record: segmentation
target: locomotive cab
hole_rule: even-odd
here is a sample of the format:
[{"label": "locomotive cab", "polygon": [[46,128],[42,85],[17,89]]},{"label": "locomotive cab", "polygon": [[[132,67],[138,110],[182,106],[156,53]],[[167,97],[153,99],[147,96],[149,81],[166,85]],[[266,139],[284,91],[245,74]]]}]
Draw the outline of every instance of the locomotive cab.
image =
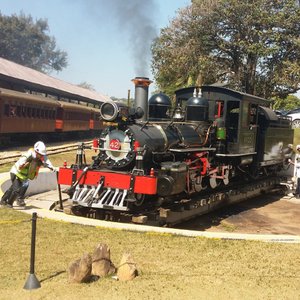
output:
[{"label": "locomotive cab", "polygon": [[204,86],[202,90],[205,98],[207,98],[210,104],[209,118],[216,124],[216,136],[218,141],[222,141],[225,146],[225,150],[217,156],[227,157],[239,161],[240,164],[249,164],[253,159],[253,157],[256,153],[257,136],[258,106],[262,105],[266,106],[269,105],[269,101],[255,96],[231,90],[223,87],[215,86]]}]

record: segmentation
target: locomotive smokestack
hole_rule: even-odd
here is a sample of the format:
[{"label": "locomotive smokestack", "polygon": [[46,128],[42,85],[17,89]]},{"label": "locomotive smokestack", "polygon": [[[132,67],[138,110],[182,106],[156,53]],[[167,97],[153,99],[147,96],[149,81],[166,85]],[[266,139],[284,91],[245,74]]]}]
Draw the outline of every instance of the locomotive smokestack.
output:
[{"label": "locomotive smokestack", "polygon": [[143,110],[143,116],[138,120],[143,121],[147,121],[148,117],[148,93],[149,85],[153,82],[148,79],[150,78],[142,77],[137,77],[131,80],[133,81],[135,85],[135,108],[138,109],[138,108]]}]

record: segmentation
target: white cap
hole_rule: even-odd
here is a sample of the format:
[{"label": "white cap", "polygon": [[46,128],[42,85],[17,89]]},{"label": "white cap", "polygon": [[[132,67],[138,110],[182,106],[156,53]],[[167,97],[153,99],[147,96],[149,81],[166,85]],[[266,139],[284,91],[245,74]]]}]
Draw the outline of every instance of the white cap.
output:
[{"label": "white cap", "polygon": [[34,146],[34,150],[38,153],[42,155],[46,155],[46,147],[44,143],[40,141],[36,142]]},{"label": "white cap", "polygon": [[296,147],[296,150],[299,150],[300,149],[300,145],[299,143]]}]

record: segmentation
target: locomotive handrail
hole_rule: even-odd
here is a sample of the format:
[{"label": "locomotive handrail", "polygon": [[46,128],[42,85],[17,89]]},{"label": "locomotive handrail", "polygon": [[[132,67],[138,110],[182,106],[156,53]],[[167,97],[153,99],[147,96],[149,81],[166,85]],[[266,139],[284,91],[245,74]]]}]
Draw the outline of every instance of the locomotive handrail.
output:
[{"label": "locomotive handrail", "polygon": [[256,152],[251,152],[247,153],[231,153],[227,154],[221,153],[217,153],[216,156],[223,157],[238,157],[243,156],[254,155],[258,153]]},{"label": "locomotive handrail", "polygon": [[126,153],[129,151],[127,150],[120,150],[108,148],[102,148],[92,147],[93,150],[107,151],[116,152]]},{"label": "locomotive handrail", "polygon": [[172,149],[174,148],[169,149],[169,151],[174,152],[189,152],[206,151],[216,151],[216,148],[207,148],[209,147],[204,148],[200,147],[202,148],[176,148]]}]

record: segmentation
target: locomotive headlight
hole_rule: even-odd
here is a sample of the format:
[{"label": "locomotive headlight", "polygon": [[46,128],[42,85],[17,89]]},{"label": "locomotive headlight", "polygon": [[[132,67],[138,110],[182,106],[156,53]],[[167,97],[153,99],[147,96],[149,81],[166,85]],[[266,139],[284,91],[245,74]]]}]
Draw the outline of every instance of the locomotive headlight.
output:
[{"label": "locomotive headlight", "polygon": [[106,102],[108,103],[103,103],[100,108],[100,114],[103,120],[104,119],[106,121],[114,121],[118,115],[118,111],[119,111],[117,104],[113,102]]},{"label": "locomotive headlight", "polygon": [[113,102],[105,102],[107,103],[103,103],[100,108],[100,114],[103,120],[110,122],[113,121],[123,121],[127,120],[129,112],[129,108],[126,106],[122,104]]}]

